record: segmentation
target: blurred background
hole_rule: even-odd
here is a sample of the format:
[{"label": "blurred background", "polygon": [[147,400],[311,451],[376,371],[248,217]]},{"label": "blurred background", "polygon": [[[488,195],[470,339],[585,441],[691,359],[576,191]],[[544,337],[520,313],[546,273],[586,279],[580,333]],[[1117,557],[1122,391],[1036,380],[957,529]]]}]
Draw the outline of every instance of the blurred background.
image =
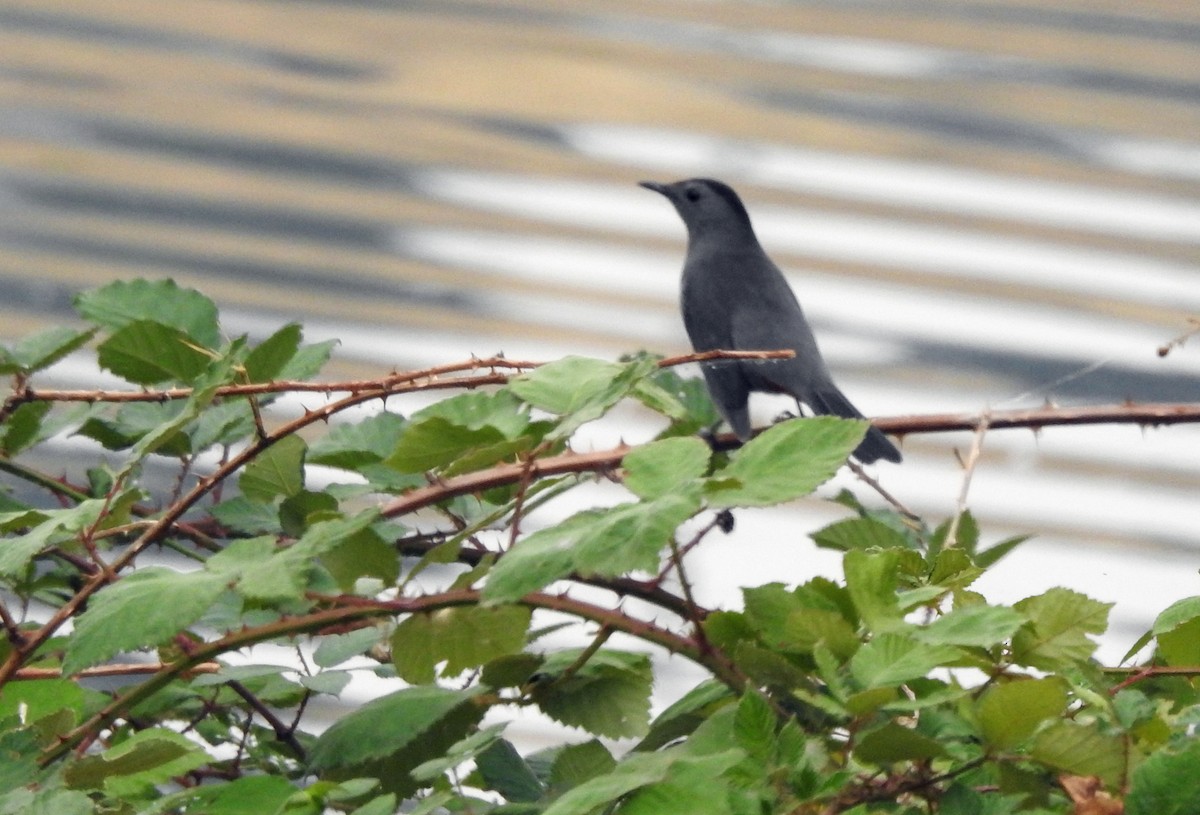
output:
[{"label": "blurred background", "polygon": [[[169,276],[216,299],[228,329],[262,337],[289,320],[303,323],[308,341],[340,338],[330,376],[367,376],[501,352],[524,359],[687,350],[676,300],[684,230],[669,204],[635,182],[712,175],[743,194],[765,247],[788,272],[843,389],[869,415],[1200,398],[1200,338],[1161,359],[1155,352],[1200,313],[1200,5],[1162,0],[812,0],[741,2],[598,0],[326,0],[0,0],[0,335],[6,340],[73,318],[72,294],[117,278]],[[1200,591],[1200,427],[1102,426],[990,433],[968,498],[988,541],[1023,532],[1035,535],[978,586],[993,601],[1010,602],[1060,584],[1116,604],[1101,656],[1116,660],[1169,602]],[[691,569],[705,602],[736,604],[738,585],[837,574],[839,558],[814,548],[806,534],[847,513],[816,499],[779,509],[740,513],[736,534],[700,548]],[[934,522],[955,512],[970,433],[906,438],[904,464],[872,470],[905,503]],[[651,437],[654,421],[632,409],[577,441],[580,448]],[[87,367],[69,360],[55,371],[61,382],[89,382]],[[849,477],[821,491],[848,486],[870,504],[880,499]]]}]

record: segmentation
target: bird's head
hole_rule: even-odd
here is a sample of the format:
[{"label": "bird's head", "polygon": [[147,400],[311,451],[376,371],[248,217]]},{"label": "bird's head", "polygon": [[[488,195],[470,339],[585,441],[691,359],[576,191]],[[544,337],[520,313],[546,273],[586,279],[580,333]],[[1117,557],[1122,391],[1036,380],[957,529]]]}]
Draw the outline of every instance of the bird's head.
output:
[{"label": "bird's head", "polygon": [[713,179],[694,178],[667,184],[649,181],[640,181],[640,186],[662,194],[673,204],[687,227],[691,241],[710,237],[719,240],[732,240],[747,233],[753,235],[748,213],[734,190],[724,183]]}]

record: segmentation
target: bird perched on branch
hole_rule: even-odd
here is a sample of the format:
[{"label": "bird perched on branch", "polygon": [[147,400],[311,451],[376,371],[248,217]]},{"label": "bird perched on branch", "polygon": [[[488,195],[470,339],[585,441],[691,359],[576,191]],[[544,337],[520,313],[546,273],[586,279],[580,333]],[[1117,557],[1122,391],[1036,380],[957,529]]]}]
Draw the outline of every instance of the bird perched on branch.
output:
[{"label": "bird perched on branch", "polygon": [[[748,401],[751,391],[786,393],[818,414],[855,418],[864,417],[834,384],[801,307],[783,275],[758,242],[747,211],[734,190],[718,180],[698,178],[668,184],[646,181],[639,185],[664,195],[674,206],[688,229],[688,246],[683,270],[681,302],[684,324],[695,351],[793,349],[795,356],[787,360],[714,362],[701,364],[708,390],[723,417],[743,442],[751,436]],[[853,455],[864,464],[881,459],[899,463],[901,452],[877,429],[872,426]]]}]

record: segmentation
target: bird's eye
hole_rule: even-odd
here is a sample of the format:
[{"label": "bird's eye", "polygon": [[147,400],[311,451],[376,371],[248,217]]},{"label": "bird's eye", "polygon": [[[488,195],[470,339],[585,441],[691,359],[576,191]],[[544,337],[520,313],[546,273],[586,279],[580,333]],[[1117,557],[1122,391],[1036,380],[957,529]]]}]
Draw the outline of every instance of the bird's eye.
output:
[{"label": "bird's eye", "polygon": [[686,198],[691,202],[695,202],[699,200],[701,196],[701,192],[696,188],[688,188],[685,194]]}]

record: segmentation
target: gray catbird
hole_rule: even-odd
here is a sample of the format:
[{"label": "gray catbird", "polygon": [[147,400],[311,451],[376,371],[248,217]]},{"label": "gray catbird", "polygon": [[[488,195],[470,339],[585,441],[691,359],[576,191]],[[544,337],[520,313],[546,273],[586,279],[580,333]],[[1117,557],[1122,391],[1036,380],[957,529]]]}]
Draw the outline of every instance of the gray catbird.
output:
[{"label": "gray catbird", "polygon": [[[685,327],[695,351],[792,349],[796,357],[787,360],[718,362],[701,365],[708,389],[720,412],[743,442],[751,436],[748,402],[750,391],[788,393],[816,413],[862,419],[862,415],[834,384],[800,306],[782,273],[761,247],[743,203],[729,186],[716,180],[698,178],[667,184],[645,181],[640,185],[665,196],[675,206],[688,230],[688,247],[683,269],[681,303]],[[899,463],[901,452],[877,429],[872,426],[853,456],[867,464],[882,458]]]}]

